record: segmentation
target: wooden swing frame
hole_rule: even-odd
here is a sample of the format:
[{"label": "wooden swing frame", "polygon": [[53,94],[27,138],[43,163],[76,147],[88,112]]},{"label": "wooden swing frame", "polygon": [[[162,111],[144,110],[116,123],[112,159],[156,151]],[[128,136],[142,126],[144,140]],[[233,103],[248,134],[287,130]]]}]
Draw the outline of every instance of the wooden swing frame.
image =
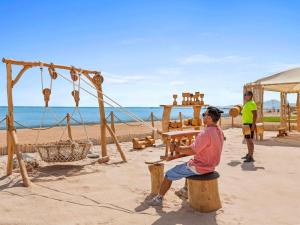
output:
[{"label": "wooden swing frame", "polygon": [[[110,160],[107,154],[106,129],[108,130],[115,143],[123,161],[126,162],[126,158],[124,154],[118,141],[114,131],[110,127],[107,123],[105,115],[103,95],[102,89],[103,77],[99,71],[95,71],[82,69],[71,66],[60,65],[51,63],[21,61],[10,59],[3,58],[2,62],[6,64],[7,82],[7,96],[8,110],[6,118],[7,142],[8,161],[7,162],[7,176],[12,175],[13,165],[13,157],[14,153],[16,153],[23,181],[24,187],[30,187],[30,181],[27,172],[26,167],[22,159],[21,153],[17,147],[18,143],[16,129],[14,126],[13,94],[13,89],[14,87],[27,70],[33,67],[45,67],[53,69],[60,69],[79,72],[82,74],[93,84],[97,91],[98,104],[100,117],[100,128],[101,150],[101,154],[102,158],[98,162],[106,162]],[[12,69],[12,65],[19,66],[23,66],[23,67],[16,76],[17,77],[13,78]]]}]

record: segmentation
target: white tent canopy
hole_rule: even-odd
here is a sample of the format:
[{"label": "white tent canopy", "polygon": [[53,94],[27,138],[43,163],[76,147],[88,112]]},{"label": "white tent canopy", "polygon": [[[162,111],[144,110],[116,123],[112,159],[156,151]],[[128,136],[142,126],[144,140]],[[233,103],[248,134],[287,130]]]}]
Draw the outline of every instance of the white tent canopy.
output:
[{"label": "white tent canopy", "polygon": [[265,91],[273,91],[291,93],[299,93],[300,91],[300,67],[299,67],[297,68],[296,68],[277,73],[273,75],[260,79],[252,83],[246,85],[262,85]]}]

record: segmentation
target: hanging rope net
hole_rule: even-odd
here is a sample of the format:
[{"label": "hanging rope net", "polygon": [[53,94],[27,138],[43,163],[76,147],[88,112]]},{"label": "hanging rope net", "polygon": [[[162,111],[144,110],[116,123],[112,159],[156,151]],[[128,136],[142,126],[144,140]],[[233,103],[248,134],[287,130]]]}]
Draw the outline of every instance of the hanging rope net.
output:
[{"label": "hanging rope net", "polygon": [[93,144],[89,141],[76,141],[69,140],[65,141],[62,141],[44,144],[37,144],[36,147],[40,156],[43,161],[48,162],[71,162],[85,159],[92,145]]},{"label": "hanging rope net", "polygon": [[[81,122],[78,123],[83,124],[86,136],[86,140],[74,141],[69,133],[69,140],[61,140],[67,128],[64,129],[62,134],[58,142],[52,142],[44,144],[37,144],[39,136],[39,131],[36,142],[35,147],[40,156],[43,161],[51,163],[60,162],[70,162],[82,160],[86,158],[92,146],[92,142],[89,140],[84,122],[83,123],[83,118],[79,110],[79,103],[80,77],[74,72],[76,71],[71,71],[71,76],[73,84],[73,88],[72,95],[74,98],[76,106],[72,114],[63,118],[62,120],[58,122],[59,126],[66,118],[68,124],[69,120],[74,120],[73,117],[74,113],[77,111],[80,116]],[[49,70],[51,78],[50,89],[44,88],[43,75],[43,70],[41,66],[41,77],[42,91],[45,97],[46,95],[44,90],[48,90],[48,96],[44,98],[45,100],[45,108],[48,109],[48,101],[49,101],[52,88],[52,80],[57,78],[57,74],[54,69]],[[78,79],[78,90],[76,90],[75,83]],[[42,126],[43,124],[43,118],[42,122],[38,131],[43,130]],[[55,76],[52,75],[55,74]],[[43,111],[46,112],[46,110]]]}]

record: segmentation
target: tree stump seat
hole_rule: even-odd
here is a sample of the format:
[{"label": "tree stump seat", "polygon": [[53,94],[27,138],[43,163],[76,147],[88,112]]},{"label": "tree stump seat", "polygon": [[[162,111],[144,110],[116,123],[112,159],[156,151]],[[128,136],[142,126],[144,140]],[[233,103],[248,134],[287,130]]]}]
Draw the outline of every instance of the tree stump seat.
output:
[{"label": "tree stump seat", "polygon": [[218,186],[218,182],[217,180],[220,176],[218,172],[215,171],[213,172],[202,175],[196,175],[188,177],[187,176],[188,192],[188,197],[190,206],[195,209],[201,212],[210,212],[215,211],[221,208],[221,203],[219,195]]}]

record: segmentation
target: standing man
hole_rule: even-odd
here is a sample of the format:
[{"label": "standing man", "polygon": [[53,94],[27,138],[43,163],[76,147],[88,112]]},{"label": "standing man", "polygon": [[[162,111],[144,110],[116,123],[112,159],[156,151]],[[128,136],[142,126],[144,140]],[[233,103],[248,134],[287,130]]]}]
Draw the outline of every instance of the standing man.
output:
[{"label": "standing man", "polygon": [[245,103],[242,110],[242,121],[243,125],[247,125],[250,127],[251,133],[252,134],[246,135],[245,134],[245,139],[247,143],[248,153],[241,159],[245,159],[244,162],[254,162],[253,154],[254,152],[254,144],[253,142],[254,132],[256,128],[257,112],[257,108],[256,104],[253,100],[253,93],[250,91],[246,91],[248,92],[244,93],[244,97]]}]

